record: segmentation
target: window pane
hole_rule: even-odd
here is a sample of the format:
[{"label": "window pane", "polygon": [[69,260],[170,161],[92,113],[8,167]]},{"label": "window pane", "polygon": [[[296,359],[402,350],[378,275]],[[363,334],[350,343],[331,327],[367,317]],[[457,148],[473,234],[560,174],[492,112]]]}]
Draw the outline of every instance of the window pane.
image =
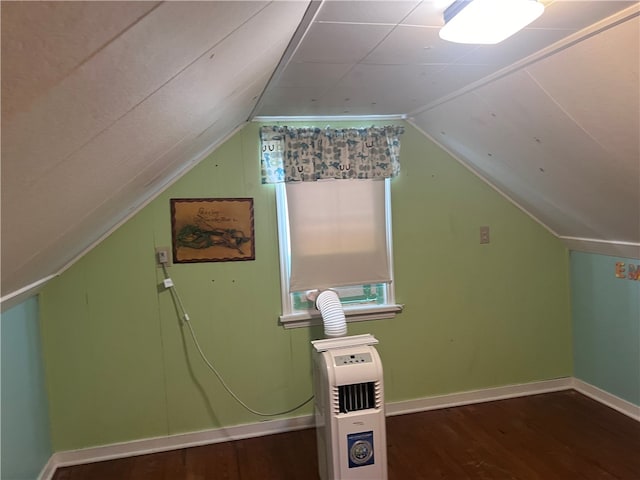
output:
[{"label": "window pane", "polygon": [[[341,303],[346,306],[349,305],[382,305],[386,303],[386,284],[377,284],[373,285],[364,285],[334,288],[340,298]],[[295,292],[291,294],[293,307],[293,311],[302,310],[314,310],[315,308],[312,302],[307,299],[306,292]]]}]

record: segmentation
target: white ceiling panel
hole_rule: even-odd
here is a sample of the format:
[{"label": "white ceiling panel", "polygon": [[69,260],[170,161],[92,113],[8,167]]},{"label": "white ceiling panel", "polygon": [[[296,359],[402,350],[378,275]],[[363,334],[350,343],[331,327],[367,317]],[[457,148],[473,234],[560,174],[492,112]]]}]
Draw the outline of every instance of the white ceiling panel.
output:
[{"label": "white ceiling panel", "polygon": [[95,136],[121,118],[208,51],[222,39],[265,5],[252,2],[237,2],[234,9],[224,8],[217,2],[188,2],[187,7],[176,2],[168,2],[153,11],[132,29],[126,31],[54,87],[47,96],[34,103],[28,111],[19,114],[2,129],[3,160],[14,181],[6,187],[21,190],[47,171],[43,166],[53,167],[73,154]]},{"label": "white ceiling panel", "polygon": [[[442,84],[442,90],[433,87],[434,80],[443,67],[439,65],[414,65],[410,66],[392,65],[370,65],[362,64],[357,66],[337,84],[336,88],[327,92],[327,97],[331,96],[334,105],[340,99],[351,98],[350,106],[359,101],[372,106],[377,114],[399,114],[410,111],[438,98],[443,90],[451,87]],[[343,102],[339,105],[348,106],[347,102]]]},{"label": "white ceiling panel", "polygon": [[444,68],[440,65],[373,65],[361,64],[353,68],[339,83],[338,89],[345,88],[360,88],[365,91],[372,92],[377,95],[384,95],[394,90],[398,90],[397,86],[402,86],[401,90],[414,92],[422,90],[426,90],[430,79]]},{"label": "white ceiling panel", "polygon": [[574,30],[556,29],[525,29],[511,36],[509,42],[505,42],[495,45],[480,45],[472,51],[467,54],[460,57],[456,62],[460,64],[482,64],[491,65],[497,68],[501,68],[517,62],[543,49],[569,35],[575,32]]},{"label": "white ceiling panel", "polygon": [[268,89],[266,93],[262,104],[260,108],[260,115],[267,116],[306,116],[323,115],[324,111],[319,102],[327,91],[328,87],[282,87],[276,86]]},{"label": "white ceiling panel", "polygon": [[278,85],[284,88],[295,87],[331,87],[345,75],[353,66],[353,64],[308,63],[291,63],[279,80]]},{"label": "white ceiling panel", "polygon": [[441,28],[444,24],[443,13],[447,6],[452,2],[448,0],[431,0],[429,1],[423,1],[406,16],[401,23],[407,25],[417,25]]},{"label": "white ceiling panel", "polygon": [[351,64],[359,62],[365,56],[393,29],[393,25],[332,23],[316,23],[311,26],[302,44],[298,49],[293,60],[297,62],[342,63]]},{"label": "white ceiling panel", "polygon": [[420,104],[419,100],[406,95],[406,90],[402,94],[397,90],[389,89],[385,92],[377,92],[356,87],[350,88],[342,87],[338,90],[331,90],[320,100],[320,107],[326,109],[333,111],[339,111],[344,115],[364,115],[373,114],[396,115],[408,110]]},{"label": "white ceiling panel", "polygon": [[32,102],[80,65],[155,8],[160,2],[3,2],[0,4],[3,36],[2,47],[2,91],[2,114],[5,121],[10,119],[17,112],[26,110]]},{"label": "white ceiling panel", "polygon": [[527,27],[529,28],[558,29],[564,29],[579,30],[590,26],[595,23],[602,21],[622,10],[631,6],[636,2],[625,0],[607,0],[603,1],[585,0],[547,0],[543,2],[546,5],[544,14]]},{"label": "white ceiling panel", "polygon": [[362,61],[368,64],[403,64],[407,65],[424,64],[444,64],[453,63],[458,59],[474,51],[477,47],[472,45],[454,44],[445,41],[439,38],[438,29],[427,27],[399,25]]},{"label": "white ceiling panel", "polygon": [[357,1],[329,0],[323,6],[315,21],[367,23],[376,23],[397,24],[421,2],[418,1],[407,1],[399,0],[383,2],[384,1]]},{"label": "white ceiling panel", "polygon": [[[637,168],[640,155],[640,92],[638,88],[640,49],[640,37],[636,19],[627,21],[616,28],[604,31],[596,37],[588,39],[572,48],[531,66],[528,71],[541,86],[579,126],[587,132],[615,158],[612,166],[624,165],[628,168]],[[582,88],[575,88],[578,83]]]}]

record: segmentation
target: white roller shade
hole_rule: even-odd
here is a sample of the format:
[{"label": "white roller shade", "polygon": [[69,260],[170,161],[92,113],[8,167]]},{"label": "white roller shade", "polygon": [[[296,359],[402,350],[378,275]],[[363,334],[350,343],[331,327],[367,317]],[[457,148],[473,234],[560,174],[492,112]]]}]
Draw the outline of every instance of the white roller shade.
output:
[{"label": "white roller shade", "polygon": [[336,180],[327,181],[288,183],[286,189],[290,236],[291,260],[290,292],[342,286],[382,283],[391,281],[386,243],[385,180]]}]

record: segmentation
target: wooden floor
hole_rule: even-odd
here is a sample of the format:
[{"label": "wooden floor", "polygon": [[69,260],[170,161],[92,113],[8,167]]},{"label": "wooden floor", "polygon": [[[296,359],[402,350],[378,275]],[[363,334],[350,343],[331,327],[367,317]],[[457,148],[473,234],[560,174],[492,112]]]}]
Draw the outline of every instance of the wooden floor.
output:
[{"label": "wooden floor", "polygon": [[[389,480],[448,479],[535,479],[539,480],[640,479],[640,423],[633,420],[574,391],[559,392],[392,417],[387,418],[387,433]],[[242,480],[313,480],[318,479],[315,434],[313,428],[300,431],[78,466],[61,468],[55,473],[54,480],[211,480],[219,479]]]}]

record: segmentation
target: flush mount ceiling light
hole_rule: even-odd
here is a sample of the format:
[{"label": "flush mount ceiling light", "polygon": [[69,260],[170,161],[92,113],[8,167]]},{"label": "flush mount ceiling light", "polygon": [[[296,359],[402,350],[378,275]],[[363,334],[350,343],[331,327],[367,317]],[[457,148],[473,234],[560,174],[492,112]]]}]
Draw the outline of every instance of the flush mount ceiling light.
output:
[{"label": "flush mount ceiling light", "polygon": [[444,12],[445,25],[440,31],[440,37],[445,40],[458,43],[479,44],[496,44],[507,38],[537,19],[544,12],[544,5],[536,0],[455,0]]}]

